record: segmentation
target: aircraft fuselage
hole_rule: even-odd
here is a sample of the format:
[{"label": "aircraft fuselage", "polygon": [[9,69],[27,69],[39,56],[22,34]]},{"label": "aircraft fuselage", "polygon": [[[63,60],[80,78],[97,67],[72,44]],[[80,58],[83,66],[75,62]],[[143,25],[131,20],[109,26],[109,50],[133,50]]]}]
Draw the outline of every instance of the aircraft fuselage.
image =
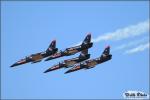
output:
[{"label": "aircraft fuselage", "polygon": [[74,54],[81,51],[92,47],[93,45],[93,43],[88,43],[90,44],[86,44],[82,45],[69,48],[68,48],[63,52],[65,56],[73,55]]},{"label": "aircraft fuselage", "polygon": [[10,66],[12,67],[20,65],[31,62],[34,63],[40,62],[42,59],[47,57],[55,53],[55,51],[56,53],[58,49],[56,47],[55,49],[49,52],[42,52],[30,55],[30,56],[25,57],[25,58],[20,60],[12,65]]}]

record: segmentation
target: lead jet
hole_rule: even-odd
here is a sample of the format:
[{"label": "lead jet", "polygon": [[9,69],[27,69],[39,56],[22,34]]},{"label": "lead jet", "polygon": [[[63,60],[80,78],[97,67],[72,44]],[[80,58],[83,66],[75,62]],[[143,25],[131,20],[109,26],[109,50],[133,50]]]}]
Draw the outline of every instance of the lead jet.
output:
[{"label": "lead jet", "polygon": [[83,50],[85,50],[92,47],[93,45],[93,43],[91,41],[91,34],[89,33],[84,40],[81,45],[68,48],[67,47],[64,51],[60,51],[56,53],[55,54],[48,57],[45,61],[51,60],[54,59],[65,56],[69,56],[79,52]]},{"label": "lead jet", "polygon": [[113,57],[112,56],[110,53],[110,47],[108,47],[110,46],[106,47],[101,56],[95,59],[86,60],[86,61],[79,63],[81,64],[73,65],[75,66],[66,72],[65,73],[65,74],[68,73],[76,71],[82,69],[89,69],[95,67],[95,65],[100,64],[109,60]]},{"label": "lead jet", "polygon": [[45,73],[55,70],[63,68],[68,68],[72,66],[73,65],[88,59],[90,58],[90,54],[88,54],[88,49],[81,51],[81,55],[80,53],[79,57],[74,58],[66,60],[62,61],[64,62],[59,62],[59,64],[55,65],[48,69],[43,73]]},{"label": "lead jet", "polygon": [[12,65],[10,66],[12,67],[20,65],[31,62],[31,63],[35,63],[39,62],[44,58],[49,56],[57,52],[58,50],[58,48],[56,48],[56,40],[53,40],[49,46],[46,51],[34,54],[31,55],[26,57],[25,58],[18,61]]}]

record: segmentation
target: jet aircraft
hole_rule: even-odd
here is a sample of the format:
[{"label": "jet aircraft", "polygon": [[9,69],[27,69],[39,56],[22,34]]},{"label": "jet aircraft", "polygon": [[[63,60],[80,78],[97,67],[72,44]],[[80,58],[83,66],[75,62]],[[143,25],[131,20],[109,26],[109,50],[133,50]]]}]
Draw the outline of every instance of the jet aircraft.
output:
[{"label": "jet aircraft", "polygon": [[94,45],[93,44],[91,41],[91,34],[89,33],[84,40],[81,45],[68,48],[67,47],[64,51],[60,51],[48,57],[45,61],[51,60],[54,59],[65,56],[69,56],[79,52],[86,49],[90,48]]},{"label": "jet aircraft", "polygon": [[88,59],[90,58],[90,54],[88,54],[88,49],[81,51],[81,53],[78,57],[66,60],[62,61],[64,62],[59,62],[59,64],[55,65],[52,67],[48,69],[43,73],[45,73],[55,70],[63,68],[67,68],[73,65]]},{"label": "jet aircraft", "polygon": [[57,52],[58,50],[58,48],[56,48],[56,40],[53,40],[49,46],[46,51],[34,54],[31,55],[26,57],[25,58],[18,61],[12,65],[10,66],[12,67],[20,65],[31,62],[32,63],[36,63],[41,61],[42,59],[47,57]]},{"label": "jet aircraft", "polygon": [[90,59],[80,63],[76,65],[73,65],[75,66],[66,72],[65,73],[65,74],[68,73],[76,71],[82,69],[89,69],[95,67],[95,65],[100,64],[109,60],[113,57],[112,56],[110,53],[110,46],[107,46],[103,52],[101,56],[95,59]]}]

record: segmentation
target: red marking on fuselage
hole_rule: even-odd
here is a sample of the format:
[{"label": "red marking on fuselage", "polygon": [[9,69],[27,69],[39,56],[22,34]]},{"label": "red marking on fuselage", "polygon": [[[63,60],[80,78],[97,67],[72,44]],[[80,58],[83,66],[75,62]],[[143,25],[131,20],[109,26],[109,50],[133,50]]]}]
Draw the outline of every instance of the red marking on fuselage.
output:
[{"label": "red marking on fuselage", "polygon": [[59,65],[57,65],[51,68],[52,69],[58,69],[59,67]]},{"label": "red marking on fuselage", "polygon": [[18,61],[18,63],[23,63],[27,60],[20,60],[22,61]]},{"label": "red marking on fuselage", "polygon": [[57,57],[62,55],[59,53],[56,53],[50,57]]}]

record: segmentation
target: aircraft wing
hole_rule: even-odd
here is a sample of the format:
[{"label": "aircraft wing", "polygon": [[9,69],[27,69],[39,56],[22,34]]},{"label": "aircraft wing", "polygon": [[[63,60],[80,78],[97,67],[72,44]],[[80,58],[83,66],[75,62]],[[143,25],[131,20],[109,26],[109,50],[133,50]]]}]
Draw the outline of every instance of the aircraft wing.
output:
[{"label": "aircraft wing", "polygon": [[51,67],[44,72],[45,73],[55,70],[62,68],[64,67],[59,65],[61,64],[56,64],[58,65],[55,65]]},{"label": "aircraft wing", "polygon": [[58,58],[63,56],[61,52],[57,52],[59,53],[56,53],[48,57],[45,61],[46,61]]},{"label": "aircraft wing", "polygon": [[79,70],[85,68],[83,65],[79,64],[80,65],[77,65],[66,72],[65,73],[65,74]]}]

